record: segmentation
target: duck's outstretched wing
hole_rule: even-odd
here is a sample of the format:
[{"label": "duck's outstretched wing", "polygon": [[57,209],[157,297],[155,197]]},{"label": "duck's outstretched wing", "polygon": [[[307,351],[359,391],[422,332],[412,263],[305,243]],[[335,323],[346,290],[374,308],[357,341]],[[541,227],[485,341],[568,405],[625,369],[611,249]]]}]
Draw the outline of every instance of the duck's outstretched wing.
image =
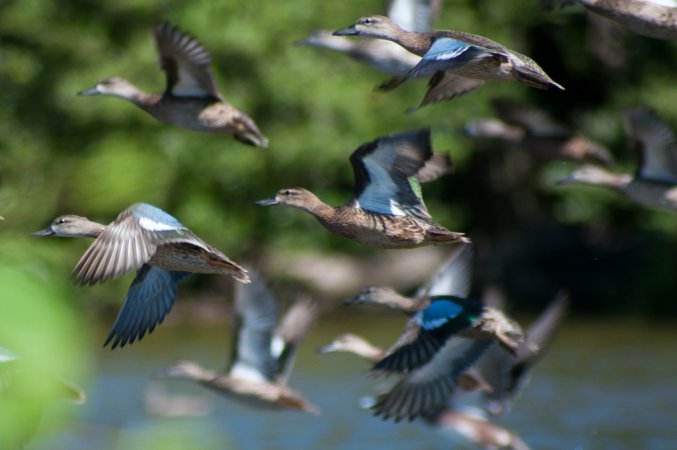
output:
[{"label": "duck's outstretched wing", "polygon": [[491,341],[473,340],[459,337],[455,337],[446,341],[442,349],[426,364],[406,374],[387,392],[378,396],[376,403],[372,408],[376,415],[381,415],[384,419],[393,418],[396,422],[405,418],[409,420],[432,413],[447,405],[456,387],[460,374],[473,365],[489,346]]},{"label": "duck's outstretched wing", "polygon": [[451,296],[467,298],[470,292],[472,279],[473,249],[471,244],[467,244],[459,246],[439,268],[435,272],[426,283],[418,290],[416,298],[427,298],[433,296]]},{"label": "duck's outstretched wing", "polygon": [[441,71],[436,73],[430,78],[427,91],[417,109],[421,108],[427,105],[454,98],[480,87],[485,84],[485,80],[472,79],[446,72]]},{"label": "duck's outstretched wing", "polygon": [[431,30],[433,22],[440,11],[442,4],[442,0],[390,0],[388,5],[387,16],[396,24],[403,29],[409,31],[422,32],[426,32]]},{"label": "duck's outstretched wing", "polygon": [[528,383],[532,370],[547,350],[567,310],[568,300],[565,294],[559,293],[527,331],[527,340],[518,347],[516,354],[510,353],[496,342],[491,347],[477,363],[476,367],[479,372],[494,389],[490,392],[485,392],[482,396],[484,407],[491,415],[498,416],[506,412],[509,408],[512,402],[521,392]]},{"label": "duck's outstretched wing", "polygon": [[176,219],[162,210],[151,205],[138,203],[119,214],[117,218],[101,233],[80,259],[73,271],[74,279],[81,284],[93,284],[117,277],[134,269],[138,269],[149,261],[155,253],[158,246],[165,244],[182,243],[194,245],[209,251],[209,246],[196,236]]},{"label": "duck's outstretched wing", "polygon": [[373,374],[406,372],[422,366],[432,360],[449,339],[458,332],[472,325],[481,313],[482,305],[478,302],[447,296],[445,297],[432,297],[430,305],[418,312],[408,323],[404,333],[388,351],[385,357],[374,365]]},{"label": "duck's outstretched wing", "polygon": [[203,45],[193,37],[168,24],[164,23],[155,27],[153,33],[160,58],[159,64],[166,75],[166,93],[176,96],[185,97],[208,97],[221,98],[211,68],[211,59],[210,55]]},{"label": "duck's outstretched wing", "polygon": [[189,275],[189,273],[171,271],[145,264],[139,269],[135,278],[130,286],[126,296],[109,334],[105,342],[104,347],[111,343],[111,349],[118,347],[122,348],[126,345],[142,339],[146,333],[151,333],[158,324],[162,323],[165,316],[171,309],[176,299],[178,281]]},{"label": "duck's outstretched wing", "polygon": [[231,357],[227,370],[232,377],[245,378],[254,381],[274,381],[277,373],[277,362],[271,352],[271,340],[278,316],[278,303],[261,278],[256,272],[250,271],[251,283],[247,284],[238,283],[236,287],[235,308]]},{"label": "duck's outstretched wing", "polygon": [[429,129],[422,129],[391,134],[362,145],[352,153],[350,159],[355,177],[355,189],[353,205],[367,211],[394,216],[410,215],[430,222],[430,216],[423,202],[419,183],[415,176],[433,155]]},{"label": "duck's outstretched wing", "polygon": [[302,300],[293,304],[286,313],[283,318],[273,337],[271,344],[271,352],[277,363],[277,381],[286,381],[291,373],[298,345],[303,341],[316,321],[318,312],[316,303],[307,300]]},{"label": "duck's outstretched wing", "polygon": [[421,183],[432,182],[442,176],[452,173],[454,169],[453,163],[449,155],[441,153],[433,153],[433,155],[417,173],[415,178]]},{"label": "duck's outstretched wing", "polygon": [[635,108],[624,112],[624,128],[631,145],[639,157],[639,164],[636,177],[673,184],[677,184],[677,145],[674,133],[653,111],[642,108]]}]

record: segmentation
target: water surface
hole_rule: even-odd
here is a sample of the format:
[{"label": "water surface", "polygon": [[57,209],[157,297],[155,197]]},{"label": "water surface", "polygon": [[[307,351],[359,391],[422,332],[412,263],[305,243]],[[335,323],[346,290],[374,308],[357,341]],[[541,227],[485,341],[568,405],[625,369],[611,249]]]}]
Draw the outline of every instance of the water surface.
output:
[{"label": "water surface", "polygon": [[[230,328],[222,326],[185,327],[164,325],[142,341],[120,351],[100,350],[98,342],[92,342],[96,372],[89,382],[83,382],[90,398],[86,406],[59,405],[49,412],[42,425],[42,435],[28,447],[39,449],[320,449],[425,449],[473,448],[457,438],[418,422],[397,424],[382,421],[359,408],[359,399],[383,386],[383,381],[366,378],[367,364],[350,354],[317,355],[313,350],[338,334],[348,331],[361,334],[381,345],[389,344],[401,329],[403,319],[397,315],[368,313],[350,316],[340,312],[323,319],[301,349],[290,384],[301,391],[323,411],[321,416],[295,412],[266,411],[249,408],[205,389],[180,380],[153,383],[151,376],[154,371],[182,358],[195,360],[208,367],[221,367],[226,363]],[[677,333],[673,324],[632,323],[620,320],[585,320],[570,318],[556,338],[555,344],[536,370],[529,386],[501,423],[516,433],[534,449],[677,449]],[[144,397],[149,389],[165,390],[170,395],[186,395],[211,412],[204,417],[160,417],[147,412]],[[103,327],[93,341],[106,335]]]}]

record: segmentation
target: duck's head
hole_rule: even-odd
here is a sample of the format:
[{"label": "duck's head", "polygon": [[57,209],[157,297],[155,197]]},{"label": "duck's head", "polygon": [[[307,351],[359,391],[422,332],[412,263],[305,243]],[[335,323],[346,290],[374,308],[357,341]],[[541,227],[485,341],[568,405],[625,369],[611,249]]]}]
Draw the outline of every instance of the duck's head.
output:
[{"label": "duck's head", "polygon": [[78,95],[84,96],[95,95],[111,95],[129,98],[134,97],[139,91],[131,82],[119,77],[112,77],[100,81],[92,88],[78,92]]},{"label": "duck's head", "polygon": [[287,188],[279,190],[274,197],[257,201],[254,203],[259,206],[285,205],[306,210],[312,210],[321,202],[318,197],[306,189],[296,187],[298,188]]},{"label": "duck's head", "polygon": [[348,333],[336,337],[333,341],[328,344],[318,348],[317,353],[345,352],[354,352],[358,349],[364,347],[372,347],[365,339],[353,334]]},{"label": "duck's head", "polygon": [[155,378],[177,378],[200,379],[204,377],[205,370],[197,364],[193,362],[185,360],[182,360],[169,367],[157,371],[153,374]]},{"label": "duck's head", "polygon": [[38,231],[31,233],[34,236],[40,237],[45,236],[75,237],[80,236],[98,236],[104,227],[97,223],[91,221],[85,217],[74,215],[63,215],[54,219],[50,225]]},{"label": "duck's head", "polygon": [[386,39],[388,39],[402,30],[399,27],[387,17],[379,15],[361,17],[353,24],[345,28],[335,31],[332,35],[339,36],[345,36],[352,35],[372,37]]}]

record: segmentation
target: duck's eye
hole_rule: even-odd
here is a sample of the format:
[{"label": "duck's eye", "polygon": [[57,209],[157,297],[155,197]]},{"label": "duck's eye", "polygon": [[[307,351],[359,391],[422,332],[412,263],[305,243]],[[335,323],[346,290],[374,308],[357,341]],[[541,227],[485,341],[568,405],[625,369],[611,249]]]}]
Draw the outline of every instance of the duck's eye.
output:
[{"label": "duck's eye", "polygon": [[61,218],[57,220],[57,224],[62,224],[66,223],[66,219],[62,218]]},{"label": "duck's eye", "polygon": [[293,194],[291,190],[285,190],[283,194],[283,195],[287,196],[291,196]]},{"label": "duck's eye", "polygon": [[364,19],[363,23],[366,24],[370,24],[374,23],[374,19],[370,18],[366,18],[368,19]]}]

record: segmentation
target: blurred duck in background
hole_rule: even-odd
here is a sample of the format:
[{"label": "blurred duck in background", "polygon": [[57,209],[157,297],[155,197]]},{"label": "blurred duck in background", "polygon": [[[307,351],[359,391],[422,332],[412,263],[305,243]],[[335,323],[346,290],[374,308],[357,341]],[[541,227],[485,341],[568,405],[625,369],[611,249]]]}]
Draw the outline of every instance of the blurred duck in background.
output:
[{"label": "blurred duck in background", "polygon": [[[308,45],[333,50],[346,55],[358,61],[368,64],[378,71],[394,77],[390,82],[386,82],[381,86],[385,87],[398,85],[405,81],[410,70],[417,65],[421,58],[393,42],[379,39],[354,40],[346,37],[333,35],[331,30],[316,30],[307,38],[296,42],[301,45]],[[404,30],[418,32],[426,32],[431,30],[432,25],[442,6],[442,0],[391,0],[388,5],[387,17]]]},{"label": "blurred duck in background", "polygon": [[204,242],[175,218],[157,207],[143,203],[137,203],[120,213],[114,222],[106,226],[77,215],[66,215],[58,217],[46,228],[33,233],[34,236],[89,237],[96,238],[77,264],[73,272],[74,279],[81,284],[91,285],[118,277],[132,270],[137,272],[104,346],[112,342],[112,348],[123,347],[153,331],[171,309],[176,298],[178,282],[192,273],[225,274],[243,283],[249,283],[248,272],[217,249]]},{"label": "blurred duck in background", "polygon": [[294,304],[285,315],[279,327],[275,330],[278,314],[278,303],[259,276],[252,272],[253,283],[245,285],[238,284],[236,289],[235,310],[233,325],[231,358],[225,371],[208,370],[191,361],[181,361],[172,366],[156,373],[157,378],[175,378],[192,380],[200,384],[251,406],[269,409],[296,409],[319,415],[319,410],[305,399],[302,394],[286,385],[291,372],[297,347],[307,334],[315,321],[317,313],[315,305],[308,301],[300,301]]},{"label": "blurred duck in background", "polygon": [[495,139],[513,146],[522,148],[528,152],[540,161],[569,160],[609,166],[613,164],[613,158],[606,148],[559,123],[544,111],[533,106],[507,99],[501,98],[491,100],[491,106],[498,119],[481,119],[468,123],[466,128],[471,136],[483,139]]},{"label": "blurred duck in background", "polygon": [[[387,353],[386,349],[377,347],[364,338],[354,334],[348,333],[336,337],[333,341],[326,345],[319,348],[317,352],[322,353],[344,352],[353,354],[373,363],[377,363],[385,357]],[[464,390],[471,391],[484,391],[488,392],[493,389],[486,381],[481,378],[480,374],[476,372],[463,372],[459,378],[459,387]]]},{"label": "blurred duck in background", "polygon": [[[355,35],[387,40],[397,43],[412,53],[422,57],[416,66],[411,69],[406,78],[423,77],[430,77],[428,90],[419,107],[455,97],[481,86],[487,81],[516,80],[531,87],[542,89],[556,88],[562,90],[562,86],[552,80],[535,61],[528,57],[505,47],[487,38],[463,32],[447,30],[438,30],[427,32],[406,31],[387,17],[378,15],[362,17],[352,25],[334,32],[338,36]],[[389,83],[389,88],[397,87],[403,80]]]},{"label": "blurred duck in background", "polygon": [[211,56],[202,44],[191,36],[168,24],[163,24],[154,28],[153,33],[157,50],[160,57],[160,66],[166,75],[166,87],[164,92],[152,94],[142,92],[128,81],[118,77],[107,78],[97,83],[93,88],[79,92],[79,95],[109,95],[119,97],[129,101],[164,123],[197,131],[231,134],[238,140],[247,144],[262,147],[268,147],[268,139],[262,134],[253,120],[246,114],[225,101],[218,89],[211,68]]},{"label": "blurred duck in background", "polygon": [[351,154],[350,159],[355,178],[355,192],[353,198],[344,205],[337,207],[327,205],[311,192],[302,188],[288,188],[280,190],[274,197],[256,202],[258,206],[284,205],[300,209],[310,213],[329,231],[369,246],[383,248],[411,248],[429,245],[456,244],[470,241],[461,233],[452,232],[433,221],[422,199],[420,181],[430,181],[451,171],[451,163],[448,157],[433,154],[429,129],[392,133],[362,145]]},{"label": "blurred duck in background", "polygon": [[[490,416],[497,418],[510,411],[512,402],[517,398],[527,385],[534,367],[543,357],[551,345],[554,337],[567,311],[569,302],[566,294],[558,293],[537,319],[526,330],[527,343],[520,345],[515,353],[509,352],[499,345],[493,344],[473,368],[474,372],[486,379],[493,387],[491,391],[484,392],[479,396],[481,408]],[[496,295],[487,294],[483,298],[485,302],[498,309],[505,310],[504,302],[501,296],[499,302],[495,301]],[[459,394],[457,401],[463,402],[463,394]]]},{"label": "blurred duck in background", "polygon": [[[567,295],[558,294],[534,323],[529,326],[526,333],[529,345],[525,344],[521,345],[515,355],[494,343],[472,368],[470,372],[480,374],[492,385],[493,390],[474,393],[457,391],[453,397],[449,407],[428,415],[423,420],[441,430],[447,430],[472,442],[479,448],[490,450],[501,448],[519,450],[528,450],[528,446],[518,435],[494,422],[510,410],[511,404],[527,385],[533,368],[542,358],[549,347],[568,307]],[[488,303],[497,296],[489,295],[483,298]],[[495,302],[492,307],[503,308]]]},{"label": "blurred duck in background", "polygon": [[401,374],[400,380],[389,390],[379,395],[371,408],[385,419],[392,417],[397,421],[405,418],[412,420],[417,417],[429,415],[446,407],[459,382],[461,374],[474,365],[495,340],[513,354],[524,341],[524,336],[518,324],[496,309],[484,306],[481,302],[467,299],[471,284],[472,247],[466,245],[456,252],[419,292],[417,298],[401,302],[402,296],[395,298],[384,295],[388,290],[369,288],[349,302],[386,305],[413,314],[406,326],[403,334],[374,366],[371,372],[375,375]]},{"label": "blurred duck in background", "polygon": [[636,108],[625,111],[623,123],[627,140],[639,158],[638,168],[634,175],[626,174],[616,174],[596,166],[587,165],[579,167],[558,183],[565,184],[576,183],[601,186],[621,193],[639,205],[650,208],[677,210],[677,144],[672,130],[652,111],[642,108]]},{"label": "blurred duck in background", "polygon": [[[420,417],[427,423],[442,431],[450,431],[456,436],[460,436],[482,449],[494,449],[501,448],[523,450],[530,448],[516,434],[493,421],[510,410],[511,403],[522,391],[527,384],[534,366],[539,362],[549,347],[554,335],[566,312],[568,300],[566,295],[558,294],[536,321],[529,328],[526,333],[527,341],[522,341],[515,351],[510,351],[497,342],[490,343],[487,349],[466,372],[459,377],[458,383],[462,391],[456,390],[443,406],[430,409]],[[470,268],[467,248],[453,254],[417,293],[417,298],[425,299],[426,293],[438,295],[445,291],[454,292],[453,282],[457,282],[456,289],[465,290],[470,286]],[[388,288],[368,288],[348,303],[367,303],[383,305],[413,313],[417,310],[416,303],[429,304],[429,300],[418,300],[402,296]],[[321,352],[345,351],[356,354],[378,364],[388,353],[358,336],[347,334],[339,337],[326,346],[319,348]],[[486,305],[499,310],[505,309],[505,302],[496,289],[490,289],[482,296]],[[378,401],[372,400],[368,402],[372,408]],[[420,376],[420,383],[426,383],[426,377]]]},{"label": "blurred duck in background", "polygon": [[[636,33],[651,38],[665,40],[677,40],[677,1],[671,0],[578,0],[585,8],[594,13],[603,16]],[[541,4],[548,9],[552,9],[558,6],[573,5],[577,0],[541,0]]]}]

